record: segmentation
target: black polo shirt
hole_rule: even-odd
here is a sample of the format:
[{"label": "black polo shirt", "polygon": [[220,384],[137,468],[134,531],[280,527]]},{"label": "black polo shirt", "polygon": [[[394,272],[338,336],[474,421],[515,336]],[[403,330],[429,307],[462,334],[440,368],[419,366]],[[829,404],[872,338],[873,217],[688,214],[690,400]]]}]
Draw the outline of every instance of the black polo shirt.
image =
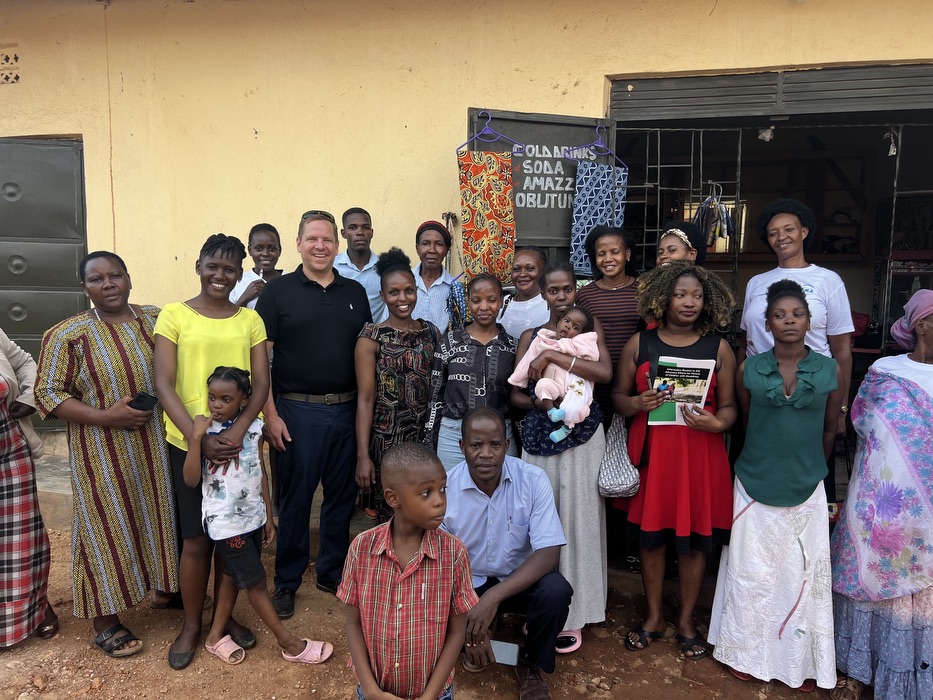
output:
[{"label": "black polo shirt", "polygon": [[354,362],[354,351],[358,335],[365,323],[372,321],[367,292],[357,281],[343,277],[334,269],[334,281],[326,288],[307,278],[300,265],[293,274],[283,275],[266,283],[255,308],[264,321],[268,339],[274,343],[272,367],[273,392],[277,395],[283,393],[327,394],[348,392],[357,389]]}]

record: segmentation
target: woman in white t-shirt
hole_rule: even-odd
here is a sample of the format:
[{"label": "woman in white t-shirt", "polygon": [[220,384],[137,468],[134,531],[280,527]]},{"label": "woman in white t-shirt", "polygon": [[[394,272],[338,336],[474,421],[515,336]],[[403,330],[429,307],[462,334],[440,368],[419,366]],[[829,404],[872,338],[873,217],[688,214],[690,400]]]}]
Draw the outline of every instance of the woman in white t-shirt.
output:
[{"label": "woman in white t-shirt", "polygon": [[[741,326],[745,334],[745,349],[739,353],[739,360],[768,351],[773,345],[773,338],[765,329],[766,296],[769,285],[783,279],[793,280],[803,287],[812,316],[810,327],[806,334],[805,344],[816,352],[836,360],[840,368],[843,381],[843,406],[839,421],[839,433],[844,432],[852,367],[851,335],[854,330],[848,296],[843,281],[835,272],[807,262],[805,256],[811,242],[816,223],[814,213],[803,203],[794,199],[778,199],[767,205],[758,217],[756,228],[759,238],[774,251],[778,259],[778,268],[752,277],[747,284]],[[830,499],[835,501],[835,494],[830,493]]]},{"label": "woman in white t-shirt", "polygon": [[539,278],[547,263],[545,250],[534,246],[524,246],[517,249],[513,258],[512,271],[512,284],[515,289],[515,293],[506,298],[497,320],[511,337],[517,341],[525,330],[543,325],[550,320],[550,310],[541,293]]}]

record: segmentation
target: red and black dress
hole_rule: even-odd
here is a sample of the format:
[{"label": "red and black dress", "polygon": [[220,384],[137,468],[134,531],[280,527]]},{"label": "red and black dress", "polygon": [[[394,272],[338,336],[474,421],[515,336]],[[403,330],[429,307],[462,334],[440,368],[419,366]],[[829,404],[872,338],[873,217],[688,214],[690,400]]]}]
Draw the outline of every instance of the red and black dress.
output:
[{"label": "red and black dress", "polygon": [[[732,518],[732,486],[730,468],[722,434],[702,432],[680,425],[650,426],[648,433],[647,466],[640,469],[641,485],[637,494],[621,506],[628,509],[628,534],[643,548],[650,550],[662,545],[673,545],[681,554],[693,551],[711,552],[713,544],[728,544]],[[709,333],[688,347],[673,347],[656,338],[659,355],[691,359],[716,359],[721,338]],[[647,413],[639,411],[629,431],[629,455],[636,465],[641,460],[647,424]],[[649,365],[644,337],[651,332],[657,336],[657,329],[641,332],[636,374],[636,392],[641,393],[647,390]],[[716,412],[715,396],[716,377],[713,373],[705,409]]]}]

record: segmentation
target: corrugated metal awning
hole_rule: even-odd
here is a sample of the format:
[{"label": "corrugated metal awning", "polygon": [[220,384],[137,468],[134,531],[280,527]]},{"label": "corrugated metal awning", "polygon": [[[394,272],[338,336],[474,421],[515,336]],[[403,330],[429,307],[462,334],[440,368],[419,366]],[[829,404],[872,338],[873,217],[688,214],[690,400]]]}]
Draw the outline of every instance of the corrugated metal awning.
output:
[{"label": "corrugated metal awning", "polygon": [[732,117],[776,117],[796,115],[933,109],[933,64],[847,67],[708,76],[618,79],[612,80],[610,100],[610,117],[622,123],[655,120],[689,120]]}]

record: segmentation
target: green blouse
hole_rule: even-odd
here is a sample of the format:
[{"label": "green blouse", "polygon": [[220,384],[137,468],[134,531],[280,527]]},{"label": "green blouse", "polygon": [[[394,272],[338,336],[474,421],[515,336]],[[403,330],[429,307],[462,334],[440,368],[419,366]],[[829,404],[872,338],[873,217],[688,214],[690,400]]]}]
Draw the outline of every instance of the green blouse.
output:
[{"label": "green blouse", "polygon": [[751,394],[746,441],[734,470],[748,494],[757,501],[771,506],[796,506],[807,500],[827,473],[822,441],[825,409],[828,397],[837,388],[836,361],[808,349],[808,354],[800,361],[796,375],[798,381],[793,395],[786,399],[783,392],[783,382],[773,350],[748,358],[745,362],[743,385]]}]

